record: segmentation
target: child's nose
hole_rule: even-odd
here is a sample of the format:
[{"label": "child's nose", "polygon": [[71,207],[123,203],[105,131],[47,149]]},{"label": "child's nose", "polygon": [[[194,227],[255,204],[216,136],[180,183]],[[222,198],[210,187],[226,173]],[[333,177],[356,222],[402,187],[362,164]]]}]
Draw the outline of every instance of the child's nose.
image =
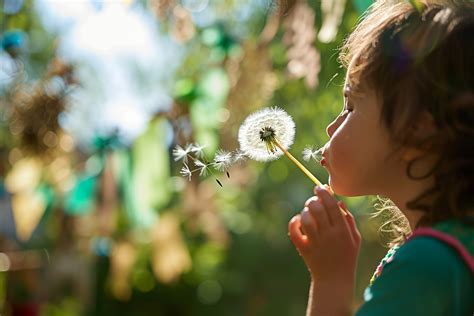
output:
[{"label": "child's nose", "polygon": [[331,138],[335,131],[336,131],[337,127],[337,122],[339,117],[337,118],[327,126],[326,131],[327,135]]}]

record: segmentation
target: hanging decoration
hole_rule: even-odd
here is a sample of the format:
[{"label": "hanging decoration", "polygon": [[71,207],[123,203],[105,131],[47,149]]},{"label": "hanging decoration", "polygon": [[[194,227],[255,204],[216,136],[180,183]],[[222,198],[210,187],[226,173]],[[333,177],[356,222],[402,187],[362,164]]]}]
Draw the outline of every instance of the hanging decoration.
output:
[{"label": "hanging decoration", "polygon": [[130,284],[131,273],[136,259],[137,254],[136,247],[130,242],[126,240],[122,240],[115,243],[112,249],[110,260],[110,271],[107,282],[110,290],[113,296],[122,301],[126,301],[131,297],[132,291]]},{"label": "hanging decoration", "polygon": [[287,70],[289,78],[294,79],[304,78],[305,85],[310,89],[315,89],[319,83],[318,76],[321,68],[319,51],[315,47],[316,32],[315,25],[315,15],[314,11],[305,1],[301,0],[296,3],[283,24],[285,31],[283,40],[287,48],[287,57],[288,59]]},{"label": "hanging decoration", "polygon": [[165,21],[171,13],[176,4],[176,0],[148,0],[148,5],[153,12],[157,17],[160,20]]},{"label": "hanging decoration", "polygon": [[193,38],[196,33],[196,29],[193,22],[192,17],[190,12],[180,5],[176,5],[172,10],[173,22],[171,33],[174,38],[181,43],[185,43]]},{"label": "hanging decoration", "polygon": [[176,282],[181,275],[191,269],[192,265],[191,258],[180,229],[180,222],[178,217],[172,213],[167,213],[162,216],[153,229],[152,238],[152,256],[151,258],[153,271],[157,279],[161,282],[166,284],[167,283]]},{"label": "hanging decoration", "polygon": [[44,78],[34,84],[20,83],[16,86],[12,88],[12,94],[7,101],[8,107],[7,116],[9,120],[10,130],[14,137],[18,138],[20,150],[28,155],[46,156],[55,152],[59,147],[59,138],[62,130],[59,124],[58,117],[65,109],[67,105],[66,96],[70,86],[76,84],[72,74],[73,70],[71,66],[58,59],[53,59],[50,64]]},{"label": "hanging decoration", "polygon": [[8,174],[5,180],[6,188],[12,195],[12,209],[16,230],[16,234],[19,240],[25,241],[29,240],[33,232],[36,228],[47,207],[47,202],[44,197],[38,189],[41,180],[43,165],[40,159],[33,158],[25,158],[15,163],[13,168]]},{"label": "hanging decoration", "polygon": [[318,37],[319,40],[324,43],[328,43],[334,41],[336,37],[339,26],[342,20],[346,3],[346,0],[321,0],[321,8],[323,21]]}]

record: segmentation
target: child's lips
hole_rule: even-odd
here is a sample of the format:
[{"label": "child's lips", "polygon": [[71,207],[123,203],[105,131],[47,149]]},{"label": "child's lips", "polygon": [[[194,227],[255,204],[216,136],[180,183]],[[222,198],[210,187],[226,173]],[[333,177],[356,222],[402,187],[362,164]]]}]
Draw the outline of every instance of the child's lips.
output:
[{"label": "child's lips", "polygon": [[323,156],[320,161],[321,166],[325,167],[326,165],[326,158]]},{"label": "child's lips", "polygon": [[328,149],[327,148],[328,144],[324,144],[326,145],[322,148],[321,156],[320,165],[324,167],[327,166],[327,153]]}]

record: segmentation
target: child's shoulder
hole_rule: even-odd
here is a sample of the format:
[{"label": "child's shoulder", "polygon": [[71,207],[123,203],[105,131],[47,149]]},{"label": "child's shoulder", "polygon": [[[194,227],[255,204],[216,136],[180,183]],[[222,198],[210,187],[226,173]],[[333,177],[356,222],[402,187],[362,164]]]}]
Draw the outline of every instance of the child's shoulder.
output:
[{"label": "child's shoulder", "polygon": [[462,222],[442,222],[428,229],[416,229],[411,237],[404,243],[391,249],[379,265],[371,283],[364,293],[364,303],[358,312],[357,316],[388,315],[471,315],[474,305],[472,298],[474,294],[474,280],[469,265],[458,249],[464,249],[464,255],[472,262],[472,255],[464,245],[474,234],[473,226]]},{"label": "child's shoulder", "polygon": [[434,276],[438,279],[445,277],[450,277],[451,271],[458,271],[462,274],[469,276],[469,273],[474,273],[474,217],[465,221],[457,220],[444,221],[437,224],[432,227],[424,227],[416,229],[412,235],[402,244],[391,248],[382,260],[377,268],[371,281],[372,284],[381,274],[387,274],[387,270],[394,270],[406,275],[409,279],[413,273],[419,278],[424,276],[428,279]]},{"label": "child's shoulder", "polygon": [[399,251],[399,257],[414,255],[419,258],[423,255],[426,259],[433,260],[434,266],[440,266],[445,268],[449,265],[455,265],[459,264],[467,266],[471,273],[474,273],[474,218],[467,218],[464,220],[451,220],[438,223],[432,227],[425,227],[415,230],[407,242],[403,245]]},{"label": "child's shoulder", "polygon": [[473,258],[474,254],[474,216],[470,216],[472,217],[467,217],[463,220],[454,220],[444,221],[437,224],[433,227],[433,229],[449,236],[451,236],[460,242],[462,246],[464,246]]}]

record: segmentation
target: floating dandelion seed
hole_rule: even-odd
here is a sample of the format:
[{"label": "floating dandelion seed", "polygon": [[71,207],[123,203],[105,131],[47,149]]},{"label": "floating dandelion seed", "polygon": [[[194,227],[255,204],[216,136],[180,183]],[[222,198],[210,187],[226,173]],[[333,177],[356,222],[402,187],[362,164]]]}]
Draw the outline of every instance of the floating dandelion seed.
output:
[{"label": "floating dandelion seed", "polygon": [[275,107],[261,110],[250,115],[244,121],[239,130],[238,139],[240,146],[240,150],[247,156],[252,159],[259,161],[268,161],[277,159],[284,154],[319,187],[323,184],[313,175],[295,158],[286,150],[293,144],[295,133],[295,124],[290,115],[280,108]]},{"label": "floating dandelion seed", "polygon": [[187,177],[190,182],[192,176],[192,172],[191,171],[186,163],[184,163],[184,164],[181,170],[180,169],[180,174],[185,177]]},{"label": "floating dandelion seed", "polygon": [[200,160],[196,159],[194,162],[195,166],[197,167],[200,172],[199,175],[202,176],[206,176],[208,174],[209,168],[209,164],[207,164],[205,163]]},{"label": "floating dandelion seed", "polygon": [[313,149],[313,147],[306,147],[303,151],[303,160],[308,161],[312,159],[316,161],[316,162],[320,162],[322,158],[322,148],[318,149]]},{"label": "floating dandelion seed", "polygon": [[[224,172],[230,177],[228,170],[235,161],[234,158],[234,153],[228,152],[220,149],[216,154],[214,159],[211,163],[205,156],[203,149],[206,147],[195,143],[193,144],[188,144],[184,147],[177,145],[173,150],[174,161],[183,161],[183,166],[180,171],[181,175],[191,180],[193,172],[199,172],[199,176],[206,176],[210,174],[214,176],[213,172],[213,168],[219,171]],[[188,160],[192,161],[195,168],[193,170],[188,164]],[[222,187],[222,183],[216,178],[216,182]]]},{"label": "floating dandelion seed", "polygon": [[203,157],[203,149],[207,146],[202,146],[196,143],[191,145],[190,146],[190,152],[194,153],[195,154],[199,157]]},{"label": "floating dandelion seed", "polygon": [[214,160],[213,166],[214,166],[216,170],[223,172],[227,171],[233,163],[232,154],[229,152],[219,149],[216,154]]},{"label": "floating dandelion seed", "polygon": [[232,153],[232,163],[236,163],[244,161],[248,158],[246,154],[242,151],[241,150],[237,150]]},{"label": "floating dandelion seed", "polygon": [[173,152],[172,153],[175,161],[183,160],[184,163],[187,163],[188,157],[189,152],[190,154],[191,148],[190,146],[185,147],[187,148],[185,149],[183,148],[179,145],[177,145],[173,150]]}]

